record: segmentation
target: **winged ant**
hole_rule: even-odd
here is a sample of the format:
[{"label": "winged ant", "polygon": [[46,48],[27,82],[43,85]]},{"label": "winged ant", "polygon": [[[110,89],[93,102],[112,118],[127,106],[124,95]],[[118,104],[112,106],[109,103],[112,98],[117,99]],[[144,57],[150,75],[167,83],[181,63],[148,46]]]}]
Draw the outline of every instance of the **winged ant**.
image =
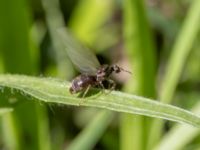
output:
[{"label": "winged ant", "polygon": [[125,70],[117,65],[106,65],[108,64],[102,65],[101,66],[97,58],[90,50],[79,43],[72,35],[67,29],[63,28],[58,30],[59,34],[65,45],[65,49],[69,56],[72,62],[75,66],[81,73],[81,74],[76,77],[72,80],[72,82],[71,86],[69,90],[71,94],[73,94],[84,91],[83,97],[86,97],[85,96],[91,87],[100,87],[104,89],[105,89],[103,83],[105,81],[106,81],[111,85],[110,89],[114,89],[116,85],[116,84],[110,77],[112,73],[119,73],[123,71],[127,72],[128,73],[132,73],[130,72]]}]

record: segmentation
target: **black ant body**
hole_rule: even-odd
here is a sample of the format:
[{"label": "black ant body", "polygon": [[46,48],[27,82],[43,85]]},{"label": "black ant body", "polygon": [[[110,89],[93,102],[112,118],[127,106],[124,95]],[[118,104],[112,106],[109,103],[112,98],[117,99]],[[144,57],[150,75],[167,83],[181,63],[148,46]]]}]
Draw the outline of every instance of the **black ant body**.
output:
[{"label": "black ant body", "polygon": [[116,85],[114,81],[110,79],[111,74],[114,73],[120,73],[121,71],[125,71],[125,70],[116,65],[108,66],[110,65],[103,65],[97,70],[96,75],[94,75],[82,74],[78,76],[74,79],[72,80],[72,84],[70,88],[70,91],[72,94],[77,93],[84,90],[88,91],[90,87],[101,86],[103,88],[104,88],[103,81],[107,81],[112,85],[111,89],[114,89]]}]

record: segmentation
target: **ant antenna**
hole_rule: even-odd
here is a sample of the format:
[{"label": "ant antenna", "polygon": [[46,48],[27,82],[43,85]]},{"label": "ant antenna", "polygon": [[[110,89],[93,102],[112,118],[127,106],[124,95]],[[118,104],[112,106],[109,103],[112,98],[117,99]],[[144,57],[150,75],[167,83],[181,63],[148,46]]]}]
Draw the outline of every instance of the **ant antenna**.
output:
[{"label": "ant antenna", "polygon": [[132,72],[131,72],[120,67],[120,71],[121,70],[128,73],[132,75]]}]

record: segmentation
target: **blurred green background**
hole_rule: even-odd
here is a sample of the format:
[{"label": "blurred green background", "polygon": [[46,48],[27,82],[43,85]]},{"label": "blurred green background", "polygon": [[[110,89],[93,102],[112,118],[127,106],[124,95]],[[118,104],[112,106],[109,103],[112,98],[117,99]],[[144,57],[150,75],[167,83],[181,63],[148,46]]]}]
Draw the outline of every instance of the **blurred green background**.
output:
[{"label": "blurred green background", "polygon": [[[56,29],[66,26],[71,29],[80,40],[95,53],[101,63],[115,64],[116,63],[127,70],[134,72],[132,76],[123,73],[113,77],[117,83],[117,90],[132,93],[159,100],[165,103],[169,103],[189,110],[199,105],[200,95],[200,41],[199,29],[200,27],[200,0],[178,0],[176,1],[168,0],[61,0],[0,0],[0,72],[3,74],[7,73],[59,78],[71,81],[79,73],[72,65],[57,36]],[[163,122],[156,119],[133,115],[106,113],[94,108],[86,108],[39,103],[29,97],[24,97],[19,93],[13,93],[13,97],[9,97],[5,94],[0,96],[0,106],[14,105],[14,112],[3,115],[0,119],[0,149],[5,150],[52,150],[77,149],[115,150],[119,149],[124,150],[144,150],[159,149],[174,150],[178,149],[191,150],[196,150],[200,149],[200,141],[199,130],[195,130],[188,128],[181,130],[175,123],[169,122]],[[81,133],[86,142],[77,141]],[[15,103],[15,97],[22,99],[22,101]],[[92,134],[84,134],[87,130],[92,131]],[[182,137],[185,131],[187,131],[187,136]],[[200,106],[195,109],[200,111]]]}]

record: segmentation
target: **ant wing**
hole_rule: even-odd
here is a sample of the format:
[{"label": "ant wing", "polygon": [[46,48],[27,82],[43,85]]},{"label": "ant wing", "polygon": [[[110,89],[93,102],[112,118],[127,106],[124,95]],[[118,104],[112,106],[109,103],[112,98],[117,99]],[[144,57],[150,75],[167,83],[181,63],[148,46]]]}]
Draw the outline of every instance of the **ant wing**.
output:
[{"label": "ant wing", "polygon": [[81,44],[77,39],[75,39],[71,32],[70,32],[65,28],[60,28],[62,29],[58,29],[59,36],[62,41],[62,42],[65,47],[65,49],[68,54],[68,55],[73,63],[76,67],[76,68],[80,70],[81,73],[94,74],[96,73],[98,67],[99,69],[100,65],[100,64],[96,56],[87,48],[82,45]]}]

